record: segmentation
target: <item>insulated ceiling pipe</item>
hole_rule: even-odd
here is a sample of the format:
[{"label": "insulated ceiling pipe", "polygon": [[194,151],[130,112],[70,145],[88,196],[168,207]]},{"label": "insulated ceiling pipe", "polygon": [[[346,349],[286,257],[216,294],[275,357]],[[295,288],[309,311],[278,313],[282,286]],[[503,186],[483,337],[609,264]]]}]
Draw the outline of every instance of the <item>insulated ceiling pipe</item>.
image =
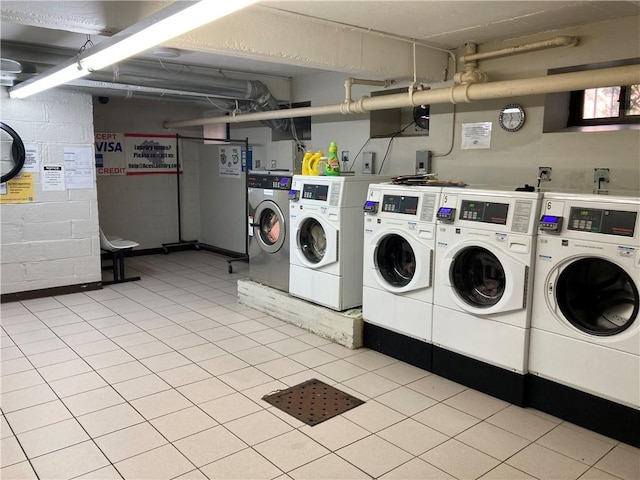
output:
[{"label": "insulated ceiling pipe", "polygon": [[351,93],[351,89],[353,85],[359,85],[380,86],[386,88],[392,84],[392,80],[380,80],[382,81],[375,80],[361,79],[349,77],[345,82],[345,101],[348,102],[352,101]]},{"label": "insulated ceiling pipe", "polygon": [[556,47],[567,46],[573,47],[579,45],[579,40],[577,37],[565,36],[559,36],[552,39],[529,43],[486,52],[466,54],[460,57],[460,62],[465,63],[467,62],[499,57]]},{"label": "insulated ceiling pipe", "polygon": [[[159,67],[154,61],[127,61],[100,71],[95,71],[84,78],[95,81],[104,87],[109,84],[128,85],[163,89],[162,97],[154,97],[148,92],[144,92],[147,98],[166,99],[175,89],[177,97],[186,98],[185,92],[190,91],[196,94],[207,94],[214,98],[228,99],[229,101],[215,101],[218,107],[228,111],[253,112],[279,110],[280,106],[265,84],[256,80],[244,80],[196,73],[183,66],[170,65],[171,68],[182,69],[175,72]],[[42,70],[66,62],[77,53],[70,50],[45,48],[38,49],[20,44],[3,43],[2,48],[3,55],[10,58],[35,64]],[[289,127],[288,119],[264,121],[269,127],[282,131],[287,131]],[[96,95],[108,95],[113,93],[104,90],[90,92],[91,85],[83,85],[83,90]],[[71,83],[66,89],[79,90]],[[140,96],[141,90],[135,88],[132,92]],[[201,69],[195,66],[194,70]]]},{"label": "insulated ceiling pipe", "polygon": [[559,74],[533,78],[473,84],[463,84],[450,87],[371,97],[362,97],[356,101],[324,106],[295,108],[284,111],[263,112],[222,117],[204,118],[180,121],[167,121],[163,124],[165,128],[174,128],[219,123],[236,123],[279,118],[291,118],[307,116],[318,116],[336,114],[348,114],[432,104],[457,103],[467,103],[474,101],[562,92],[609,86],[639,84],[640,80],[640,64],[625,66]]},{"label": "insulated ceiling pipe", "polygon": [[477,53],[477,44],[473,43],[469,43],[465,44],[466,53],[459,58],[464,67],[464,71],[456,73],[454,76],[455,83],[475,83],[486,82],[488,78],[486,74],[477,68],[477,61],[487,59],[519,54],[551,48],[568,46],[573,48],[579,44],[579,37],[559,36],[555,38],[528,43],[480,53]]}]

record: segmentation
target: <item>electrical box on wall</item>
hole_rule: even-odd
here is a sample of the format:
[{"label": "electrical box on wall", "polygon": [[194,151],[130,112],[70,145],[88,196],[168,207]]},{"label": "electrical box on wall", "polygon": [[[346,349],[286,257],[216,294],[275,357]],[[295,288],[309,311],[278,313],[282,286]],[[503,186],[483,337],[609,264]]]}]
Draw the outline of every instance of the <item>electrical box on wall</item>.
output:
[{"label": "electrical box on wall", "polygon": [[415,173],[421,175],[425,174],[432,173],[431,168],[431,164],[432,158],[431,151],[427,150],[420,150],[416,152],[416,164]]},{"label": "electrical box on wall", "polygon": [[[413,136],[429,136],[429,105],[419,105],[421,106],[371,111],[370,114],[370,137]],[[407,93],[407,88],[380,91],[371,93],[371,97],[402,93]]]},{"label": "electrical box on wall", "polygon": [[375,152],[363,152],[363,171],[362,169],[363,174],[373,174],[375,171],[374,160],[375,162]]}]

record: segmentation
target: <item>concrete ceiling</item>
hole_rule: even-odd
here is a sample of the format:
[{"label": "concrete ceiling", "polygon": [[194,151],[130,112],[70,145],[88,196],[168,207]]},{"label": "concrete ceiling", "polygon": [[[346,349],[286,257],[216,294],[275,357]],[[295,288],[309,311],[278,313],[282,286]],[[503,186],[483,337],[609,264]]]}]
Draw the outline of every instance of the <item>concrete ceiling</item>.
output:
[{"label": "concrete ceiling", "polygon": [[[479,44],[504,41],[516,46],[519,37],[549,32],[551,38],[560,29],[631,16],[640,17],[640,1],[456,1],[353,0],[349,1],[264,1],[170,41],[165,46],[179,48],[180,57],[160,59],[150,51],[136,58],[154,62],[155,67],[175,71],[186,65],[182,72],[195,72],[249,79],[253,76],[295,78],[318,72],[330,71],[371,78],[407,79],[414,75],[411,39],[437,49],[419,47],[417,73],[419,81],[434,82],[446,80],[448,55],[436,49],[453,50],[471,42]],[[23,44],[44,59],[48,55],[49,63],[29,60],[38,64],[37,72],[41,72],[74,56],[89,38],[96,44],[172,3],[168,0],[142,1],[23,1],[1,0],[0,37],[2,57],[22,61],[10,55],[12,45]],[[180,79],[180,84],[188,86],[188,73]]]},{"label": "concrete ceiling", "polygon": [[[309,26],[331,26],[326,21],[349,25],[363,29],[422,41],[444,49],[454,49],[468,42],[480,44],[617,18],[640,15],[640,1],[634,1],[379,1],[375,0],[347,1],[264,1],[234,15],[237,36],[241,39],[244,31],[261,30],[288,37],[288,42],[305,45],[304,31]],[[166,1],[45,1],[28,2],[3,0],[1,4],[2,18],[0,37],[1,42],[20,42],[38,46],[61,47],[78,50],[84,43],[88,34],[92,35],[92,41],[96,43],[170,3]],[[272,55],[263,58],[259,54],[231,48],[217,52],[197,48],[183,50],[180,58],[167,60],[172,63],[203,65],[216,68],[292,77],[307,74],[317,70],[322,63],[310,59],[289,57],[282,61]],[[249,25],[242,18],[261,10],[269,19],[280,18],[296,22],[301,28],[295,32],[278,31],[278,25]],[[317,46],[309,45],[310,52],[318,51]]]},{"label": "concrete ceiling", "polygon": [[485,1],[437,1],[424,0],[420,1],[300,1],[264,2],[265,6],[311,16],[420,40],[445,49],[453,49],[470,42],[481,44],[492,41],[508,39],[567,27],[640,14],[640,2],[636,1]]}]

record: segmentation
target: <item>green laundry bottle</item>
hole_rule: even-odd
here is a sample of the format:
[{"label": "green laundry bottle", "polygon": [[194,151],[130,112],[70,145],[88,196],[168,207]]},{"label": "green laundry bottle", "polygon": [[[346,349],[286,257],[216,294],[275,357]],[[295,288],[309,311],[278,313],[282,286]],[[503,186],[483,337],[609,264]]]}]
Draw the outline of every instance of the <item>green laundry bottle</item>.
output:
[{"label": "green laundry bottle", "polygon": [[325,175],[330,176],[340,176],[340,167],[339,160],[337,156],[337,146],[336,142],[330,142],[329,152],[325,169]]}]

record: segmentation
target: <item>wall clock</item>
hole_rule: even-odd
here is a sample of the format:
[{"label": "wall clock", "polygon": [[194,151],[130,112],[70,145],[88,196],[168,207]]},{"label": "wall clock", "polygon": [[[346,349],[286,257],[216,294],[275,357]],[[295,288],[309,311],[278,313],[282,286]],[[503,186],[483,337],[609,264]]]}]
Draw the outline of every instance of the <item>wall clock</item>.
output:
[{"label": "wall clock", "polygon": [[508,104],[501,109],[498,120],[501,128],[508,132],[516,132],[523,127],[525,120],[525,114],[524,110],[520,105],[514,104]]}]

